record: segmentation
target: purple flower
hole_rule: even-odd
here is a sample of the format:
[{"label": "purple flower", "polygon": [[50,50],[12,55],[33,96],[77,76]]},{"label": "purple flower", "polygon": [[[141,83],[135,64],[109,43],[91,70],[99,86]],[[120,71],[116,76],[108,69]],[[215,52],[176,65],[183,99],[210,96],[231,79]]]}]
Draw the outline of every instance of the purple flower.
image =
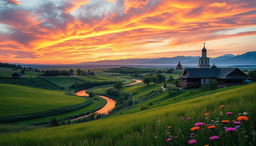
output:
[{"label": "purple flower", "polygon": [[188,122],[190,119],[191,121],[191,117],[187,117]]},{"label": "purple flower", "polygon": [[211,140],[215,140],[219,139],[219,136],[212,136],[208,138]]},{"label": "purple flower", "polygon": [[183,122],[184,120],[184,116],[181,116],[180,118]]},{"label": "purple flower", "polygon": [[233,124],[241,124],[241,122],[237,121],[233,121]]},{"label": "purple flower", "polygon": [[206,124],[202,122],[198,122],[198,123],[193,124],[196,126],[202,126]]},{"label": "purple flower", "polygon": [[236,128],[234,129],[237,129],[241,127],[238,125],[234,127]]},{"label": "purple flower", "polygon": [[224,130],[227,132],[233,132],[237,130],[238,129],[231,127],[229,127]]},{"label": "purple flower", "polygon": [[190,141],[189,139],[188,144],[193,144],[197,143],[197,140],[193,139],[191,140]]},{"label": "purple flower", "polygon": [[226,115],[232,115],[234,113],[230,112],[226,112]]}]

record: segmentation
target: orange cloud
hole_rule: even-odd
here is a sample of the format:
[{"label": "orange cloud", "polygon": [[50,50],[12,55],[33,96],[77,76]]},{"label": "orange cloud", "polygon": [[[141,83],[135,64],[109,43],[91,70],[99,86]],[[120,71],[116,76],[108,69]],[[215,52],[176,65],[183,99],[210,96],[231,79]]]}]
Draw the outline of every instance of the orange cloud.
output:
[{"label": "orange cloud", "polygon": [[[239,1],[218,2],[190,0],[186,1],[172,0],[164,0],[160,1],[148,0],[127,0],[123,1],[115,0],[77,0],[56,6],[53,2],[48,4],[38,10],[18,9],[13,8],[9,10],[5,8],[0,13],[0,23],[9,25],[13,32],[6,34],[1,34],[1,27],[0,30],[0,52],[5,55],[0,56],[9,62],[34,63],[62,63],[66,64],[111,59],[163,57],[179,55],[195,55],[195,49],[200,50],[201,43],[205,41],[215,42],[220,41],[220,44],[225,45],[225,40],[229,39],[229,44],[233,40],[240,48],[235,49],[247,51],[254,49],[253,42],[246,41],[248,38],[256,40],[256,35],[255,31],[247,30],[256,28],[255,16],[256,18],[256,10],[253,6],[255,0]],[[240,31],[232,34],[224,33],[240,27]],[[225,53],[216,46],[214,55]],[[238,45],[238,39],[242,40]],[[88,12],[80,15],[83,11]]]}]

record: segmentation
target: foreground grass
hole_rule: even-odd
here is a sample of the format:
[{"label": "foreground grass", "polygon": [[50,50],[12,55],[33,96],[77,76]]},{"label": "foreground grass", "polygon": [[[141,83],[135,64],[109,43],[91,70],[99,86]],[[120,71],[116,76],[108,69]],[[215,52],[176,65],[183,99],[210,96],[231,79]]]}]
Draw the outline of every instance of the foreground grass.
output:
[{"label": "foreground grass", "polygon": [[[132,145],[130,146],[139,145],[170,145],[165,141],[168,136],[166,133],[167,127],[170,125],[175,128],[170,132],[173,134],[183,133],[182,130],[188,128],[183,122],[179,120],[180,116],[191,117],[191,122],[198,122],[198,120],[204,120],[200,116],[207,112],[214,112],[218,110],[219,105],[225,105],[226,111],[239,112],[245,111],[250,112],[250,120],[249,125],[255,125],[255,116],[256,111],[255,104],[256,100],[255,96],[256,92],[256,84],[253,84],[205,95],[179,102],[130,114],[120,115],[104,119],[83,123],[52,128],[47,128],[26,132],[7,134],[0,136],[0,145]],[[246,142],[240,139],[233,139],[233,144],[229,140],[221,139],[218,141],[223,145],[228,145],[239,144]],[[176,145],[186,145],[187,140],[185,136],[180,139],[178,139]],[[203,145],[203,143],[199,143],[199,145]],[[253,138],[255,141],[255,136]]]},{"label": "foreground grass", "polygon": [[79,97],[73,96],[63,95],[65,94],[61,91],[54,91],[28,87],[16,85],[6,84],[0,84],[0,116],[1,118],[6,117],[19,115],[39,112],[52,109],[65,107],[68,106],[79,104],[85,102],[87,99]]}]

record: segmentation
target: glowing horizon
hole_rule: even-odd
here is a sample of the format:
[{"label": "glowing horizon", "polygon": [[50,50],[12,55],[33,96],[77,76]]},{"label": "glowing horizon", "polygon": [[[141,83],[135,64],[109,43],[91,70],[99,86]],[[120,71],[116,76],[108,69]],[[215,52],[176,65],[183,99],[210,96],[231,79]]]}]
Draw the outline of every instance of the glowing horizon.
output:
[{"label": "glowing horizon", "polygon": [[207,43],[208,55],[212,57],[220,56],[226,54],[233,54],[235,55],[256,50],[255,42],[256,40],[256,0],[211,0],[207,1],[189,0],[185,1],[181,0],[71,0],[58,0],[54,1],[46,0],[0,0],[0,62],[42,64],[68,64],[84,62],[92,62],[96,61],[138,58],[151,58],[181,56],[199,56],[203,41]]}]

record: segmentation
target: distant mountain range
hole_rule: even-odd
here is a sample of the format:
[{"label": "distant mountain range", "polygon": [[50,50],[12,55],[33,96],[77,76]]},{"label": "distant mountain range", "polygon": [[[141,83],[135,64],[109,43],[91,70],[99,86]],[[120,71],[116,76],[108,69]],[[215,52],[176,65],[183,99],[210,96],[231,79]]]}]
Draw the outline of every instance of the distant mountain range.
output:
[{"label": "distant mountain range", "polygon": [[[199,56],[175,56],[177,57],[163,58],[157,58],[137,59],[131,59],[113,60],[109,60],[93,62],[85,62],[77,64],[78,65],[146,65],[144,66],[149,65],[174,65],[178,63],[179,60],[183,65],[197,65],[198,63]],[[254,52],[248,52],[240,55],[236,55],[228,54],[214,58],[210,58],[210,64],[216,63],[214,64],[222,66],[229,65],[256,65],[256,51],[252,51]]]}]

